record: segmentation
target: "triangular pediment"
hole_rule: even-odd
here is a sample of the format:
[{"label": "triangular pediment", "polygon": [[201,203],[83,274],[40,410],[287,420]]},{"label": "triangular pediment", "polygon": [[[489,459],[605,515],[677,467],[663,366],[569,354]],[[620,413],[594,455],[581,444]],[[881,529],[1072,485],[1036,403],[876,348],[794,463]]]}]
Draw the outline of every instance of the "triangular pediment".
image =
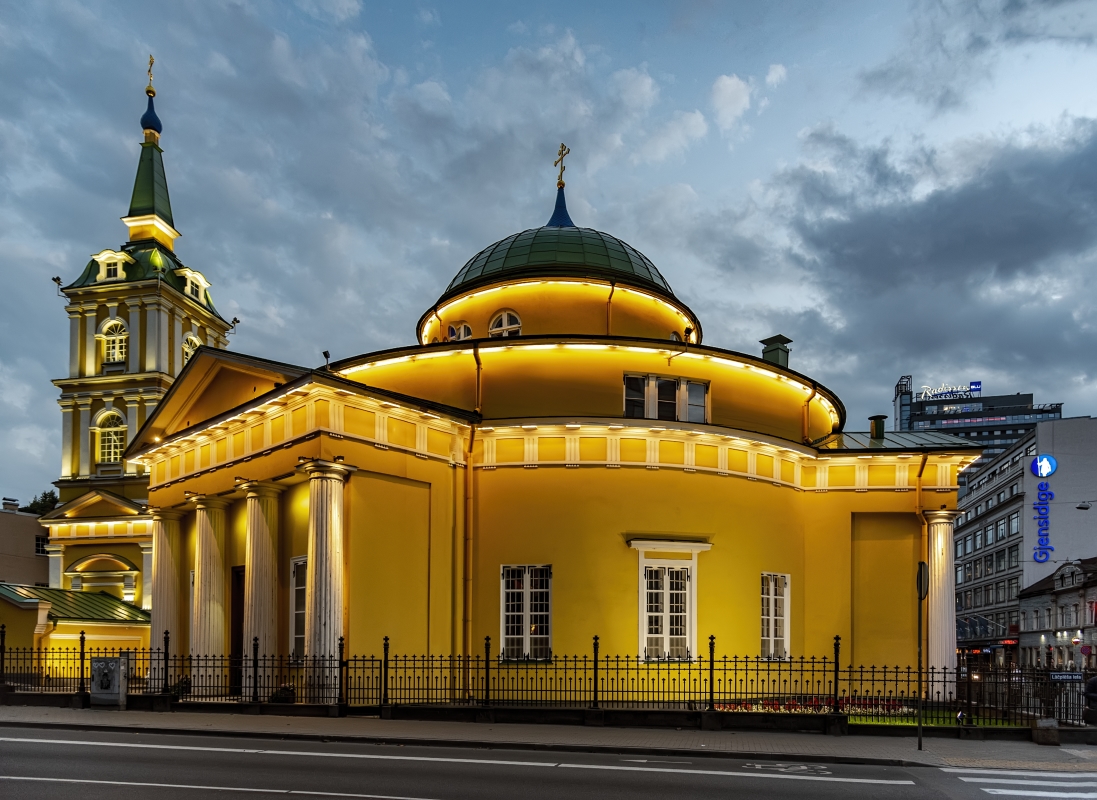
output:
[{"label": "triangular pediment", "polygon": [[141,505],[111,492],[95,489],[82,495],[49,512],[40,518],[40,522],[50,522],[69,521],[77,519],[125,519],[147,514],[147,509]]},{"label": "triangular pediment", "polygon": [[309,369],[211,348],[199,348],[130,444],[126,457],[184,430],[192,428],[266,394],[308,373]]}]

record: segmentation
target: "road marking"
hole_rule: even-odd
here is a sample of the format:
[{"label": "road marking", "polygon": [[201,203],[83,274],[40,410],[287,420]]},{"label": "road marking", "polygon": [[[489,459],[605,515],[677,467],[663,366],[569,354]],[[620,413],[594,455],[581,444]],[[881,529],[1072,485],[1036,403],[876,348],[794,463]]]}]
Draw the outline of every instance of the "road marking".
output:
[{"label": "road marking", "polygon": [[658,763],[681,764],[690,764],[693,762],[687,761],[657,760],[651,759],[619,759],[623,762],[642,763]]},{"label": "road marking", "polygon": [[556,766],[561,768],[620,771],[633,771],[712,776],[723,776],[753,779],[767,779],[869,784],[898,785],[915,785],[914,780],[898,780],[812,776],[769,773],[755,773],[709,770],[691,770],[668,768],[631,767],[612,765],[597,765],[560,763]]},{"label": "road marking", "polygon": [[113,747],[139,749],[172,750],[289,756],[398,761],[454,763],[485,765],[518,766],[669,773],[702,776],[716,776],[745,778],[892,785],[914,785],[914,780],[895,780],[860,778],[851,778],[707,770],[577,764],[549,762],[539,762],[390,755],[255,749],[137,743],[0,737],[0,742],[23,743],[93,747]]},{"label": "road marking", "polygon": [[429,798],[418,798],[414,797],[316,791],[219,786],[193,785],[163,783],[54,778],[35,776],[0,776],[0,780],[96,785],[161,788],[177,788],[181,789],[236,792],[328,797],[367,798],[374,800],[432,800]]},{"label": "road marking", "polygon": [[1038,780],[1031,780],[1011,778],[960,777],[960,781],[978,783],[989,783],[1015,785],[1030,786],[1063,787],[1077,788],[1086,787],[1097,787],[1097,782],[1089,781],[1068,782],[1064,781]]},{"label": "road marking", "polygon": [[1086,799],[1097,798],[1097,792],[1059,792],[1005,789],[985,788],[981,790],[987,794],[998,795],[1046,798],[1073,798]]},{"label": "road marking", "polygon": [[973,774],[997,776],[1045,777],[1064,779],[1089,778],[1097,778],[1097,772],[1034,771],[960,768],[940,768],[942,772]]}]

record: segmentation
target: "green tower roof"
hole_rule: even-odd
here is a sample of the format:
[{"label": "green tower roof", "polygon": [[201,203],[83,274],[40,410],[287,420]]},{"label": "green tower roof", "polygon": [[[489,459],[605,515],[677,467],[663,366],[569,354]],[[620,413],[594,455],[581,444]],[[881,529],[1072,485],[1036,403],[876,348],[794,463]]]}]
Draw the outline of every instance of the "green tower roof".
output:
[{"label": "green tower roof", "polygon": [[128,216],[133,217],[151,215],[157,216],[173,228],[174,224],[162,156],[162,149],[155,142],[147,141],[143,143]]}]

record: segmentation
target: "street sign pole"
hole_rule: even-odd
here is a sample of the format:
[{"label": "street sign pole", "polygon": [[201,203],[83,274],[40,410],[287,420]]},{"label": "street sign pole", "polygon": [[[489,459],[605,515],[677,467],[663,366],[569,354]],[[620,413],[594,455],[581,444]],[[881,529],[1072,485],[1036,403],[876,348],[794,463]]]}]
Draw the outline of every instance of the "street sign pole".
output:
[{"label": "street sign pole", "polygon": [[918,565],[916,577],[916,591],[918,599],[918,623],[917,668],[918,672],[917,725],[918,747],[919,752],[923,749],[922,737],[923,733],[923,612],[924,601],[928,595],[929,582],[928,567],[926,562],[920,561]]}]

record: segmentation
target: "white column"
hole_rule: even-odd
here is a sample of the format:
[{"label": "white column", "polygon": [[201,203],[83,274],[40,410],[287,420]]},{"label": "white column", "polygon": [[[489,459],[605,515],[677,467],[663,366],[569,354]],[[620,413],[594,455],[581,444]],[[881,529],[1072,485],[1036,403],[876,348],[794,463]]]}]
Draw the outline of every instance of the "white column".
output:
[{"label": "white column", "polygon": [[227,501],[215,498],[201,497],[196,499],[197,519],[194,564],[194,603],[191,613],[190,651],[192,655],[226,655],[225,638],[224,562],[224,538]]},{"label": "white column", "polygon": [[128,343],[128,371],[133,374],[142,372],[143,353],[141,347],[141,301],[135,298],[127,301],[128,315],[127,325],[129,334]]},{"label": "white column", "polygon": [[50,588],[56,588],[63,589],[63,567],[64,545],[60,544],[47,544],[45,548],[47,553],[48,561],[48,568],[49,584]]},{"label": "white column", "polygon": [[355,469],[342,464],[316,460],[302,465],[310,479],[308,552],[307,570],[305,652],[306,656],[330,656],[338,653],[338,640],[343,634],[344,583],[343,508],[344,481],[349,473]]},{"label": "white column", "polygon": [[928,525],[928,562],[930,579],[928,598],[928,623],[927,627],[928,649],[927,667],[956,669],[956,635],[954,546],[953,537],[954,521],[959,515],[959,511],[943,510],[924,512]]},{"label": "white column", "polygon": [[93,304],[84,308],[85,333],[84,342],[84,376],[95,376],[97,369],[97,342],[95,338],[96,330],[96,308]]},{"label": "white column", "polygon": [[82,317],[78,306],[66,306],[70,323],[70,343],[69,366],[69,378],[78,377],[80,373],[80,325]]},{"label": "white column", "polygon": [[76,402],[79,413],[79,426],[78,430],[79,440],[79,460],[78,477],[90,477],[92,469],[92,455],[93,443],[90,434],[90,415],[91,399],[78,399]]},{"label": "white column", "polygon": [[246,498],[245,570],[245,602],[243,626],[244,652],[248,657],[252,652],[253,640],[258,637],[260,655],[272,655],[276,653],[277,595],[276,555],[278,551],[279,496],[281,487],[263,483],[245,484]]},{"label": "white column", "polygon": [[[127,446],[133,441],[139,428],[138,421],[138,409],[141,401],[139,396],[127,396],[123,398],[126,405],[127,427]],[[136,474],[137,470],[137,464],[127,461],[125,464],[125,470],[126,474]]]},{"label": "white column", "polygon": [[[142,554],[141,581],[141,609],[146,610],[151,610],[153,601],[152,593],[153,577],[153,556],[154,542],[149,542],[138,543]],[[152,632],[150,640],[154,648],[156,645],[155,632]]]},{"label": "white column", "polygon": [[74,424],[73,413],[74,409],[72,401],[62,401],[61,402],[62,422],[62,453],[61,478],[65,479],[73,477],[76,466],[77,466],[73,451],[73,428]]},{"label": "white column", "polygon": [[150,645],[154,648],[161,646],[163,633],[168,630],[177,648],[180,643],[179,616],[179,577],[176,557],[179,545],[180,531],[179,521],[181,513],[154,510],[152,527],[151,582],[150,600],[151,613]]},{"label": "white column", "polygon": [[178,309],[175,309],[173,315],[173,334],[171,361],[172,366],[171,370],[171,374],[176,376],[181,372],[183,367],[182,356],[182,319]]}]

